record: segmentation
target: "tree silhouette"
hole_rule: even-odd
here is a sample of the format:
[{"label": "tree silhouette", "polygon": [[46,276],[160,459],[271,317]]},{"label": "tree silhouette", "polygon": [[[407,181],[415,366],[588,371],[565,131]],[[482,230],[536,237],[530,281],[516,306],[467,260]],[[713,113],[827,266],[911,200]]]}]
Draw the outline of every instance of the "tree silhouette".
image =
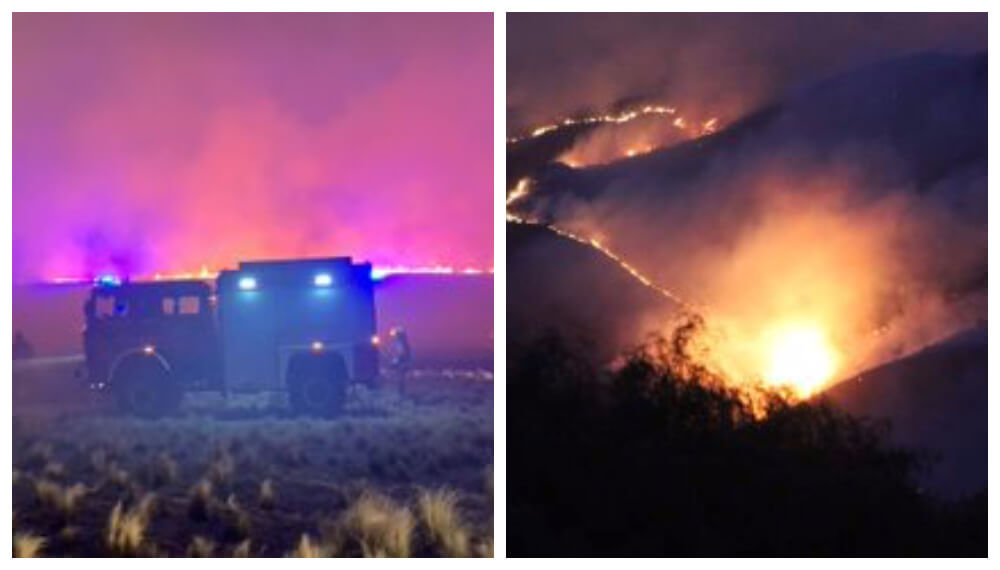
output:
[{"label": "tree silhouette", "polygon": [[587,358],[588,344],[550,334],[526,343],[509,343],[508,382],[508,553],[513,556],[600,556],[913,555],[986,556],[986,492],[959,505],[942,504],[924,495],[913,480],[924,464],[922,455],[886,444],[886,426],[851,417],[822,401],[795,402],[780,392],[734,390],[686,356],[686,340],[700,324],[694,322],[628,356],[616,371],[608,371]]}]

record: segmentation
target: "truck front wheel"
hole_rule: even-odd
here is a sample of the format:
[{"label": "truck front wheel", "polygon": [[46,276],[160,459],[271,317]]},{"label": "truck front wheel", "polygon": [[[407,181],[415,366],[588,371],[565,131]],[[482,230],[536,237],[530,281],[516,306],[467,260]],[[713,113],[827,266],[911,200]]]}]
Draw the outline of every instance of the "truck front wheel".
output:
[{"label": "truck front wheel", "polygon": [[176,411],[182,398],[182,392],[176,382],[160,364],[141,357],[132,361],[123,363],[115,373],[112,385],[119,409],[125,413],[148,419],[156,419],[170,414]]},{"label": "truck front wheel", "polygon": [[342,410],[347,397],[348,375],[343,361],[338,358],[322,358],[307,356],[295,360],[289,365],[288,378],[289,399],[293,411],[298,414],[322,417],[332,417],[338,415]]}]

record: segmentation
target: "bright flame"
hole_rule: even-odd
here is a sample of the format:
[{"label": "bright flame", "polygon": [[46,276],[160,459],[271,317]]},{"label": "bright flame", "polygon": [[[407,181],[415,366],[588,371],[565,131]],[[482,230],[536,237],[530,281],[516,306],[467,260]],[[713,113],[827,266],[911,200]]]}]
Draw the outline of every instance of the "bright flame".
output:
[{"label": "bright flame", "polygon": [[518,182],[515,187],[506,198],[506,205],[508,206],[527,195],[529,192],[530,178],[522,178]]},{"label": "bright flame", "polygon": [[653,145],[645,145],[627,148],[624,154],[625,158],[630,158],[644,154],[648,153],[654,150]]},{"label": "bright flame", "polygon": [[715,131],[718,123],[718,118],[712,118],[700,124],[700,128],[691,126],[682,116],[677,116],[677,111],[675,107],[660,105],[648,105],[616,113],[611,112],[586,116],[568,117],[543,125],[532,128],[525,134],[507,138],[507,144],[515,144],[545,135],[560,129],[577,125],[612,124],[624,124],[639,118],[658,115],[675,117],[670,123],[677,129],[683,131],[690,137],[698,137]]},{"label": "bright flame", "polygon": [[835,371],[837,360],[836,353],[820,327],[814,324],[798,323],[775,328],[768,337],[769,362],[764,378],[769,384],[792,387],[800,397],[807,397],[823,387],[832,377]]}]

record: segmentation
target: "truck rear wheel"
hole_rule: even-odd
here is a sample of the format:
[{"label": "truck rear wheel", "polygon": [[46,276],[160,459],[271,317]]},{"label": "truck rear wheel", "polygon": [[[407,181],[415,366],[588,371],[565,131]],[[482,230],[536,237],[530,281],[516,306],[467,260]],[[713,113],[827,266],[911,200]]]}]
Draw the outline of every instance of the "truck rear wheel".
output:
[{"label": "truck rear wheel", "polygon": [[132,361],[124,363],[120,367],[112,381],[113,390],[120,410],[125,413],[148,419],[156,419],[170,414],[176,411],[182,398],[182,392],[177,383],[159,363],[139,357]]},{"label": "truck rear wheel", "polygon": [[343,361],[339,359],[325,359],[308,357],[297,361],[293,360],[289,368],[288,377],[289,400],[293,411],[298,414],[322,417],[333,417],[341,413],[347,396],[348,375]]}]

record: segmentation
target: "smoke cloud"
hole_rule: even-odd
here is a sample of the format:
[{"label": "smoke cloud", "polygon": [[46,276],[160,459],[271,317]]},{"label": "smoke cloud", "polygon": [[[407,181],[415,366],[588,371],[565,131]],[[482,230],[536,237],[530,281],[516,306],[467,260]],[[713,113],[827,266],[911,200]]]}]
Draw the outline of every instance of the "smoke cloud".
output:
[{"label": "smoke cloud", "polygon": [[[985,57],[919,56],[853,71],[799,92],[775,106],[748,117],[728,131],[664,151],[600,167],[543,175],[524,207],[529,217],[540,217],[611,247],[652,279],[702,307],[714,330],[703,339],[715,365],[737,378],[759,373],[767,367],[764,343],[776,328],[804,325],[819,327],[835,348],[838,374],[845,375],[912,351],[986,317],[987,233],[985,211],[987,182]],[[671,316],[657,312],[636,323],[635,340],[648,331],[664,330]]]},{"label": "smoke cloud", "polygon": [[920,51],[973,51],[986,49],[987,20],[984,14],[875,13],[861,14],[726,14],[696,13],[622,14],[583,14],[507,14],[507,93],[508,135],[519,133],[528,127],[583,110],[602,110],[644,100],[677,106],[680,112],[700,121],[717,116],[726,124],[792,89],[855,67]]},{"label": "smoke cloud", "polygon": [[108,270],[144,274],[232,266],[238,259],[298,256],[351,255],[385,265],[492,266],[492,15],[240,14],[15,14],[13,22],[13,215],[14,275],[17,280],[89,275]]}]

